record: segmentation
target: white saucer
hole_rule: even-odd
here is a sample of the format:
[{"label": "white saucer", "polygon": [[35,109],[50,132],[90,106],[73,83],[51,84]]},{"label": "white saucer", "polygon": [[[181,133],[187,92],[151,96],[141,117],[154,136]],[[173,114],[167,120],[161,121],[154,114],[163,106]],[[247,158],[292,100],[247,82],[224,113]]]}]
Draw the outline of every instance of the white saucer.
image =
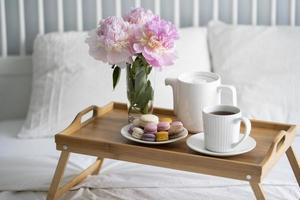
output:
[{"label": "white saucer", "polygon": [[155,144],[155,145],[171,143],[175,142],[184,138],[188,135],[188,132],[185,128],[184,132],[185,131],[183,135],[180,137],[172,139],[165,141],[156,142],[146,141],[134,138],[128,131],[130,126],[132,125],[130,124],[129,124],[125,126],[121,129],[121,135],[129,140],[140,143],[147,144]]},{"label": "white saucer", "polygon": [[[189,137],[186,142],[189,148],[200,153],[208,155],[222,157],[238,155],[248,152],[255,148],[256,144],[256,142],[253,138],[249,136],[245,141],[238,146],[232,151],[223,153],[210,151],[205,148],[204,143],[204,133],[199,133]],[[244,135],[240,134],[240,138]]]}]

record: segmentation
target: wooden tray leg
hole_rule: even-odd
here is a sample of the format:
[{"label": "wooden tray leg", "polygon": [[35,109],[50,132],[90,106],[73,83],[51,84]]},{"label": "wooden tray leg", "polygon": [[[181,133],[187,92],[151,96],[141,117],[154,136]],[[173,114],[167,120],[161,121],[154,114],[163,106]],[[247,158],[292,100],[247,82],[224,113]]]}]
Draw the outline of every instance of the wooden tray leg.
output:
[{"label": "wooden tray leg", "polygon": [[64,173],[65,168],[67,164],[67,162],[69,158],[70,153],[66,151],[62,151],[61,153],[57,167],[48,192],[47,199],[48,200],[52,200],[56,199],[58,195],[57,196],[59,184]]},{"label": "wooden tray leg", "polygon": [[65,193],[67,191],[82,181],[89,175],[94,174],[98,174],[102,164],[103,159],[99,158],[91,165],[86,169],[63,186],[59,187],[59,184],[64,174],[65,168],[67,164],[69,158],[70,152],[64,151],[62,151],[60,157],[54,176],[48,192],[47,199],[48,200],[55,200]]},{"label": "wooden tray leg", "polygon": [[250,184],[252,188],[252,190],[253,190],[257,200],[264,200],[266,199],[262,188],[261,184],[256,182],[250,182]]},{"label": "wooden tray leg", "polygon": [[295,153],[295,152],[292,147],[291,145],[287,150],[286,153],[287,156],[293,171],[298,183],[299,187],[300,187],[300,165]]},{"label": "wooden tray leg", "polygon": [[100,162],[99,163],[97,167],[92,174],[93,175],[98,175],[102,165],[104,161],[104,158],[100,158],[98,157],[96,161],[96,162]]}]

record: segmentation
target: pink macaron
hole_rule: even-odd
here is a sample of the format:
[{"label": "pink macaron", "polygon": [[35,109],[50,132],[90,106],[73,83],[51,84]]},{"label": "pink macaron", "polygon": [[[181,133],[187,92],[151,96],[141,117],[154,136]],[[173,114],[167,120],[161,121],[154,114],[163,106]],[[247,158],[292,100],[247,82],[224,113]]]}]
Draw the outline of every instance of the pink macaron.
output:
[{"label": "pink macaron", "polygon": [[170,129],[168,131],[170,139],[171,137],[171,136],[179,133],[185,130],[184,129],[182,122],[178,121],[174,121],[176,122],[172,122],[170,126]]},{"label": "pink macaron", "polygon": [[157,125],[154,123],[147,123],[144,128],[144,132],[147,133],[156,133],[157,131]]},{"label": "pink macaron", "polygon": [[153,131],[149,132],[148,130],[148,132],[144,131],[145,134],[149,134],[156,135],[157,133],[157,131]]},{"label": "pink macaron", "polygon": [[160,131],[165,131],[169,130],[170,126],[170,123],[166,122],[159,122],[157,126],[157,130]]},{"label": "pink macaron", "polygon": [[179,128],[183,127],[183,123],[179,121],[175,121],[171,123],[171,127],[174,127]]}]

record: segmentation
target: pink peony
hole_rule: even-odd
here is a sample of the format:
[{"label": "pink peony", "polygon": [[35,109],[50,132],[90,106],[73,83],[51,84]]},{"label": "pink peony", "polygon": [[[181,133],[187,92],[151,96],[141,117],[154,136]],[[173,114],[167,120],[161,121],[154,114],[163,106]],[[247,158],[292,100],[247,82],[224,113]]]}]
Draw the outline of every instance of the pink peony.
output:
[{"label": "pink peony", "polygon": [[142,53],[142,54],[150,65],[157,67],[165,66],[174,64],[174,60],[176,59],[176,55],[174,45],[174,43],[179,37],[177,30],[174,25],[170,22],[161,19],[156,15],[152,20],[148,21],[145,25],[136,31],[135,30],[134,36],[133,47],[134,53]]},{"label": "pink peony", "polygon": [[129,41],[131,34],[130,35],[132,29],[130,24],[122,19],[123,18],[118,18],[114,16],[106,18],[100,21],[100,25],[97,29],[90,32],[88,37],[86,41],[89,46],[89,54],[96,59],[101,61],[110,63],[111,64],[115,64],[123,62],[130,62],[130,57],[133,56]]},{"label": "pink peony", "polygon": [[156,15],[153,14],[151,10],[146,10],[143,8],[139,8],[141,7],[133,9],[129,14],[128,14],[123,17],[125,21],[130,22],[128,23],[139,25],[143,25],[148,22],[152,20]]}]

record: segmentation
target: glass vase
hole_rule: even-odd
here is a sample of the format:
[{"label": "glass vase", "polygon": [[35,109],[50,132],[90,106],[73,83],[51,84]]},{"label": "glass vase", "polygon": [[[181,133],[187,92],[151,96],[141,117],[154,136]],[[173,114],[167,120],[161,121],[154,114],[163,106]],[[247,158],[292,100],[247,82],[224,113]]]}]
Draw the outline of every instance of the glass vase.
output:
[{"label": "glass vase", "polygon": [[155,70],[152,70],[152,66],[149,65],[142,56],[138,56],[132,64],[127,64],[126,68],[127,82],[128,114],[128,120],[130,123],[136,118],[141,117],[139,115],[152,113],[153,109],[154,94],[155,80]]}]

